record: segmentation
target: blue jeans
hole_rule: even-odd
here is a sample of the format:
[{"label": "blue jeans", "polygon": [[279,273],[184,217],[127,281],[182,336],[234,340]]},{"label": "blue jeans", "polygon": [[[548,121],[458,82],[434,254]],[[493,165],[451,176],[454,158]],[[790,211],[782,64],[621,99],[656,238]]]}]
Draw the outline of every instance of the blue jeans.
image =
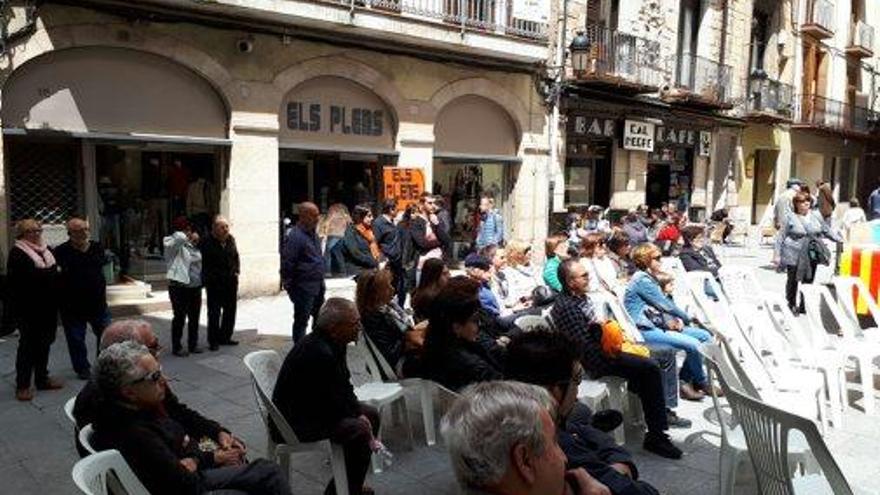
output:
[{"label": "blue jeans", "polygon": [[684,327],[681,332],[671,331],[666,331],[656,328],[641,329],[643,337],[647,343],[665,344],[675,348],[684,350],[686,354],[686,359],[678,377],[684,382],[700,386],[704,385],[707,380],[702,364],[702,360],[699,350],[700,343],[711,340],[711,334],[704,329],[693,327]]},{"label": "blue jeans", "polygon": [[98,349],[101,336],[105,328],[110,324],[111,320],[109,310],[105,309],[102,313],[92,317],[85,317],[69,315],[63,313],[61,318],[65,334],[72,365],[75,372],[78,373],[89,372],[90,366],[86,344],[86,326],[90,325],[98,341],[96,345]]},{"label": "blue jeans", "polygon": [[311,292],[300,289],[288,290],[288,295],[294,307],[292,330],[292,337],[294,344],[300,341],[305,334],[310,318],[317,318],[320,309],[324,303],[325,291],[323,284],[317,292]]}]

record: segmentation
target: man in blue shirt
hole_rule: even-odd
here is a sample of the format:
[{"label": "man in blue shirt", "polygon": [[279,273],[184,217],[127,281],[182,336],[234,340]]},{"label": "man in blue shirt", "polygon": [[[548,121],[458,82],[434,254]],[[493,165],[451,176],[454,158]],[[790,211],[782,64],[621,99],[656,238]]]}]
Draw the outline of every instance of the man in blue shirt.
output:
[{"label": "man in blue shirt", "polygon": [[870,220],[880,219],[880,185],[870,194],[868,201],[868,209],[870,217]]},{"label": "man in blue shirt", "polygon": [[485,195],[480,198],[480,220],[475,244],[477,249],[480,250],[487,246],[493,245],[501,247],[504,243],[504,235],[503,218],[494,207],[494,198]]},{"label": "man in blue shirt", "polygon": [[325,286],[324,279],[325,262],[316,230],[319,217],[319,208],[309,201],[299,204],[299,221],[291,230],[285,242],[282,254],[281,273],[282,283],[294,307],[294,318],[292,328],[292,335],[294,343],[298,342],[304,335],[310,316],[316,317],[324,301]]}]

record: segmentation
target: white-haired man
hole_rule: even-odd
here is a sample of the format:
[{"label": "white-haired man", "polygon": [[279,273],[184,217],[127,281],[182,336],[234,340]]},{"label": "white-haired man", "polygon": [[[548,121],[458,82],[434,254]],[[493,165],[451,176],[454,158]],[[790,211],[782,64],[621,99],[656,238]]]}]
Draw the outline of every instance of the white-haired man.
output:
[{"label": "white-haired man", "polygon": [[583,469],[566,470],[566,457],[556,440],[555,403],[545,389],[532,385],[509,381],[481,382],[466,388],[444,417],[441,426],[456,477],[467,494],[521,495],[610,495],[608,488],[594,479]]}]

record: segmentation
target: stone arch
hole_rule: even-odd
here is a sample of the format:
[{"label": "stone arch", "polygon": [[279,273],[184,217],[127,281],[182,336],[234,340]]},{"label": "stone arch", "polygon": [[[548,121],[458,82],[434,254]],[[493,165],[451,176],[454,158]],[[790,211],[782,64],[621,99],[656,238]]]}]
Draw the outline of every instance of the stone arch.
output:
[{"label": "stone arch", "polygon": [[363,63],[345,56],[335,55],[330,55],[309,59],[291,66],[278,73],[273,80],[272,84],[278,89],[275,108],[280,108],[285,95],[302,83],[317,77],[332,76],[350,80],[370,90],[382,99],[393,113],[394,121],[399,125],[406,104],[406,100],[397,88],[385,75],[373,68]]},{"label": "stone arch", "polygon": [[225,106],[228,114],[238,96],[232,77],[225,67],[208,54],[176,38],[170,36],[153,33],[145,33],[124,23],[112,23],[108,24],[84,24],[60,26],[54,26],[48,29],[42,28],[24,42],[14,47],[10,54],[0,65],[0,84],[4,85],[14,71],[29,61],[49,52],[71,48],[96,47],[125,48],[144,52],[163,57],[178,63],[201,77],[213,87]]},{"label": "stone arch", "polygon": [[517,133],[521,136],[530,129],[529,120],[529,113],[519,98],[499,84],[486,78],[468,78],[455,81],[444,86],[434,93],[430,101],[435,110],[435,115],[439,115],[444,106],[459,97],[469,95],[481,96],[497,104],[508,113],[515,126]]}]

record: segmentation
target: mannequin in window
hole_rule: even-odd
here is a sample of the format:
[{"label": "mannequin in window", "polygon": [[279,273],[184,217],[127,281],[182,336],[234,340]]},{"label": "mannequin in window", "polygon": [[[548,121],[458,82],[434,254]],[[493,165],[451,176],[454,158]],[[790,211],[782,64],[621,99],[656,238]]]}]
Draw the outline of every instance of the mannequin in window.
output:
[{"label": "mannequin in window", "polygon": [[196,228],[196,230],[202,234],[206,233],[210,225],[211,215],[211,206],[214,197],[213,188],[213,184],[204,177],[199,176],[189,184],[186,198],[186,213]]},{"label": "mannequin in window", "polygon": [[175,218],[185,213],[186,202],[188,190],[190,175],[189,169],[185,167],[180,159],[174,159],[172,165],[168,171],[168,178],[167,176],[169,194],[171,198],[171,213],[170,218]]}]

